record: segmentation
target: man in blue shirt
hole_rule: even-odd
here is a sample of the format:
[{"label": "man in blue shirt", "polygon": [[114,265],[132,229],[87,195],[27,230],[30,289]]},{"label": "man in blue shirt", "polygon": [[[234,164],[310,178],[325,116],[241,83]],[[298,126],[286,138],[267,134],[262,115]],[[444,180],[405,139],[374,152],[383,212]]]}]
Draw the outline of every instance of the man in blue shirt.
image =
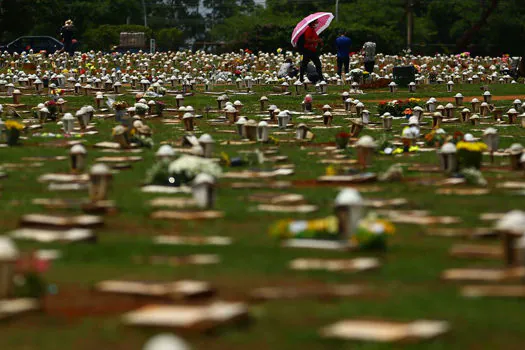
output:
[{"label": "man in blue shirt", "polygon": [[337,75],[341,76],[343,64],[345,69],[345,73],[348,74],[349,72],[349,58],[351,43],[351,39],[346,36],[346,32],[341,32],[340,36],[337,38],[335,42],[337,50]]}]

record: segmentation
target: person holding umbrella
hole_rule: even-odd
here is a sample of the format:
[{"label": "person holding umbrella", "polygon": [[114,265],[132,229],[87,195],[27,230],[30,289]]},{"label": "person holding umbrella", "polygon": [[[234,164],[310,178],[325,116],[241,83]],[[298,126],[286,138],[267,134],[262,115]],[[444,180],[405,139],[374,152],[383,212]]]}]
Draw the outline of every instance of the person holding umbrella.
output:
[{"label": "person holding umbrella", "polygon": [[306,71],[307,66],[310,61],[315,65],[317,73],[322,81],[323,79],[322,66],[317,49],[319,44],[322,44],[322,39],[320,39],[316,31],[319,24],[318,20],[313,20],[315,21],[310,22],[304,33],[304,46],[302,52],[303,58],[300,67],[300,81],[304,81],[304,75]]},{"label": "person holding umbrella", "polygon": [[302,54],[303,58],[300,67],[300,79],[302,82],[309,63],[311,60],[315,66],[315,70],[319,76],[319,79],[323,80],[322,67],[317,48],[322,42],[318,35],[329,26],[334,17],[332,13],[326,12],[317,12],[306,17],[297,24],[292,33],[291,44]]}]

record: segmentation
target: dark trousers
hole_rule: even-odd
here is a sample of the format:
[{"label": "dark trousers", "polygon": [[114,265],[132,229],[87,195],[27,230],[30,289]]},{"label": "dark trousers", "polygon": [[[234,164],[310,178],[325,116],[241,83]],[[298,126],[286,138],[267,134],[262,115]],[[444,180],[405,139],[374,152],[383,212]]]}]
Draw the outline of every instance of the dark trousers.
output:
[{"label": "dark trousers", "polygon": [[312,61],[315,66],[318,75],[320,80],[324,80],[322,72],[322,67],[320,59],[318,54],[317,53],[306,50],[303,53],[303,57],[300,68],[300,81],[304,81],[304,75],[306,71],[308,63]]},{"label": "dark trousers", "polygon": [[364,62],[364,66],[366,71],[370,73],[372,73],[374,69],[375,63],[375,61],[371,61],[369,62]]},{"label": "dark trousers", "polygon": [[337,73],[340,77],[341,76],[343,65],[344,67],[344,71],[347,75],[349,72],[349,58],[348,56],[344,57],[339,57],[338,55],[337,60]]}]

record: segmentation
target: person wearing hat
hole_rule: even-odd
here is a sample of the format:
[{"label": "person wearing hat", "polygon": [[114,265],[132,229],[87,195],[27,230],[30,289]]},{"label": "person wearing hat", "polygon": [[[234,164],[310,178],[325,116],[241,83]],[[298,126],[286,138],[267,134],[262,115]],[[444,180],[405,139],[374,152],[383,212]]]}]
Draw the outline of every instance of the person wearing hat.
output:
[{"label": "person wearing hat", "polygon": [[73,36],[75,29],[72,20],[68,19],[67,21],[66,19],[64,26],[61,27],[60,32],[61,37],[64,45],[64,51],[68,52],[70,54],[68,55],[73,55]]}]

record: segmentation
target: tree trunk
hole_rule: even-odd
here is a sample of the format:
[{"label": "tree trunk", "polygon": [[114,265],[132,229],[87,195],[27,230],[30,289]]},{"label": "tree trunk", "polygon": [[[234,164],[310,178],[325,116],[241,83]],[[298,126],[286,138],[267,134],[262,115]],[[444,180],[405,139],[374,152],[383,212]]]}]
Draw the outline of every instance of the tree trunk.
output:
[{"label": "tree trunk", "polygon": [[467,48],[476,34],[481,30],[482,26],[486,24],[488,19],[491,15],[496,9],[499,3],[499,0],[491,0],[490,6],[483,11],[480,18],[477,22],[464,32],[462,36],[457,40],[456,44],[456,48],[458,52],[466,51]]}]

